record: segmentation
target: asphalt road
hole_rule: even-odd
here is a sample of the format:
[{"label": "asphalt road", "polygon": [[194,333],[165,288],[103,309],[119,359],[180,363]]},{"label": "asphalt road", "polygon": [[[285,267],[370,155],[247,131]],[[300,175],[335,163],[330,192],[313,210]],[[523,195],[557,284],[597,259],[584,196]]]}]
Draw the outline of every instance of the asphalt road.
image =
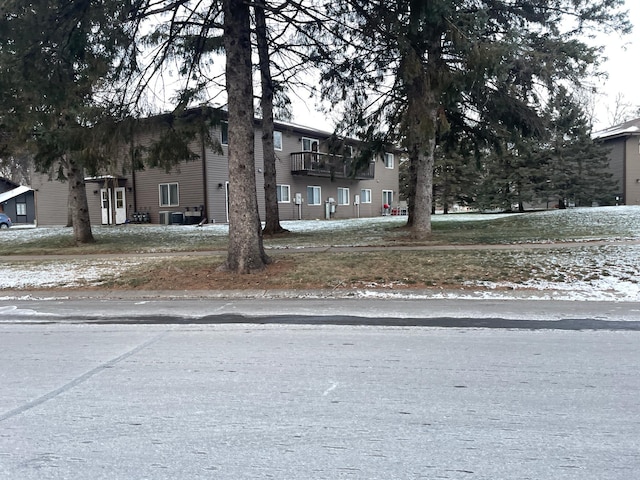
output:
[{"label": "asphalt road", "polygon": [[[2,300],[0,313],[0,478],[25,479],[375,479],[632,479],[640,469],[640,333],[618,324],[635,325],[636,306],[612,304],[596,306],[539,304],[527,315],[528,304],[411,302],[393,306],[361,301],[234,299],[175,300],[175,313],[163,299],[93,299],[93,311],[84,299]],[[399,325],[401,320],[451,322],[447,327]],[[458,322],[476,319],[488,323],[484,328],[470,328]],[[566,328],[578,321],[599,322],[596,328]],[[496,322],[526,322],[502,328]],[[227,315],[237,323],[220,322]],[[188,301],[197,304],[185,311]]]}]

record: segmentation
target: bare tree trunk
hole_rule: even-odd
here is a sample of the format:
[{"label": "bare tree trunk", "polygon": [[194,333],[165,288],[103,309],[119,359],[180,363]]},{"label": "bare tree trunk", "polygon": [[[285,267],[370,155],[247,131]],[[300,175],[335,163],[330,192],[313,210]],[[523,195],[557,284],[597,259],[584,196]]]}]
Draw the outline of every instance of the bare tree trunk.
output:
[{"label": "bare tree trunk", "polygon": [[229,243],[226,267],[231,271],[239,273],[248,273],[263,269],[269,260],[264,251],[261,226],[258,210],[254,157],[253,96],[249,5],[243,0],[224,0],[224,43],[226,54],[226,83],[228,98],[229,161]]},{"label": "bare tree trunk", "polygon": [[416,239],[423,240],[429,237],[431,233],[432,191],[435,141],[435,134],[433,138],[427,140],[427,147],[424,153],[420,152],[417,157],[416,170],[416,178],[415,207],[413,223],[412,227],[413,235]]},{"label": "bare tree trunk", "polygon": [[414,237],[419,240],[425,239],[431,235],[431,222],[433,199],[433,176],[436,139],[436,129],[438,106],[427,75],[416,52],[410,49],[403,62],[403,79],[406,85],[409,101],[406,116],[406,146],[410,154],[410,171],[412,187],[409,192],[413,195],[410,205],[408,224]]},{"label": "bare tree trunk", "polygon": [[416,173],[417,155],[417,151],[409,151],[408,176],[407,203],[408,201],[407,216],[407,227],[412,228],[414,223],[415,215],[415,196],[417,180]]},{"label": "bare tree trunk", "polygon": [[259,0],[254,6],[259,63],[261,78],[262,139],[264,162],[265,215],[265,226],[262,233],[271,235],[288,231],[280,225],[277,193],[276,160],[274,144],[273,95],[273,82],[270,70],[269,48],[267,38],[267,31],[264,4],[264,0]]},{"label": "bare tree trunk", "polygon": [[84,169],[72,160],[68,161],[67,175],[69,183],[69,206],[71,213],[74,238],[76,244],[80,244],[93,243],[95,240],[92,234],[90,218],[84,178]]}]

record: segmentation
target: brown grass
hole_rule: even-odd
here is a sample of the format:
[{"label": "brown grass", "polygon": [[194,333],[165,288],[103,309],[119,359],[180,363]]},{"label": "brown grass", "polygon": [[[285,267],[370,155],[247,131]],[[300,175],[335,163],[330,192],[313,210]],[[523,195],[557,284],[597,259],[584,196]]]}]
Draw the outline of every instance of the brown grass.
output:
[{"label": "brown grass", "polygon": [[468,282],[483,281],[503,281],[520,282],[530,277],[532,268],[515,265],[504,252],[482,251],[447,252],[437,251],[406,251],[401,253],[395,252],[329,253],[279,254],[273,256],[274,262],[261,272],[243,275],[219,271],[219,267],[225,259],[221,256],[191,258],[179,257],[166,259],[139,267],[109,281],[106,286],[115,288],[160,290],[164,289],[185,290],[284,289],[342,288],[347,289],[368,287],[383,288],[407,288],[458,287]]}]

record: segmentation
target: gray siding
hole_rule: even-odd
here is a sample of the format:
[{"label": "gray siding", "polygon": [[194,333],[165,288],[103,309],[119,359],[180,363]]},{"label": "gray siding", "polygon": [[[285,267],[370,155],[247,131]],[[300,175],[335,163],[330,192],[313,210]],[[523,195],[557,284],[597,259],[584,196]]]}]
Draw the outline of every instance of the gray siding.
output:
[{"label": "gray siding", "polygon": [[625,185],[625,142],[623,138],[618,139],[607,142],[606,145],[610,149],[609,156],[609,167],[610,171],[613,175],[613,180],[618,182],[619,190],[618,194],[624,195]]},{"label": "gray siding", "polygon": [[[209,215],[209,222],[224,223],[228,222],[227,215],[227,208],[226,197],[228,177],[228,146],[222,145],[223,154],[219,154],[208,149],[206,156],[206,169],[208,186],[207,204]],[[215,128],[211,136],[220,140],[220,128]]]},{"label": "gray siding", "polygon": [[[168,172],[159,168],[151,168],[135,172],[135,207],[137,211],[148,212],[152,223],[160,223],[159,212],[184,212],[197,210],[205,206],[204,195],[205,186],[202,163],[202,157],[192,161],[183,161]],[[160,206],[160,184],[178,183],[178,205]],[[189,149],[201,155],[202,144],[198,141],[191,144]]]},{"label": "gray siding", "polygon": [[639,144],[640,137],[636,136],[631,136],[626,139],[625,158],[626,167],[625,184],[625,204],[630,205],[640,205],[640,142]]},{"label": "gray siding", "polygon": [[[125,187],[125,201],[127,208],[127,218],[132,219],[134,211],[148,212],[152,223],[159,223],[161,211],[178,212],[192,211],[204,206],[209,222],[227,223],[228,146],[222,145],[222,154],[207,147],[203,158],[190,162],[182,162],[169,172],[156,168],[150,168],[130,173],[118,179],[118,186]],[[291,154],[302,150],[301,137],[317,138],[320,142],[320,152],[326,152],[324,141],[329,134],[284,124],[276,126],[276,130],[282,132],[283,149],[276,152],[277,184],[290,186],[290,201],[279,204],[281,220],[306,219],[321,219],[325,217],[325,201],[330,198],[338,200],[338,188],[349,188],[349,205],[336,205],[335,218],[346,218],[376,216],[381,214],[382,190],[393,190],[396,204],[398,197],[398,173],[399,155],[395,156],[394,169],[386,169],[381,159],[376,161],[375,180],[334,179],[302,175],[293,175],[291,169]],[[38,189],[37,196],[47,199],[37,206],[39,224],[67,224],[67,184],[48,181],[46,177],[34,175],[34,189]],[[254,138],[256,169],[256,183],[260,216],[263,220],[265,213],[264,194],[264,161],[260,128],[256,128]],[[86,185],[92,224],[97,225],[102,223],[100,190],[105,182],[97,179]],[[178,183],[179,193],[179,204],[175,206],[160,206],[159,185],[168,183]],[[309,205],[307,199],[307,186],[320,186],[322,205]],[[371,189],[371,202],[357,207],[353,204],[355,195],[360,195],[362,187]],[[193,151],[202,154],[202,145],[199,140],[190,145]],[[294,203],[296,193],[302,194],[303,202],[300,208]],[[144,144],[151,142],[151,137],[139,138],[137,143]],[[212,137],[220,139],[220,128],[212,130]]]},{"label": "gray siding", "polygon": [[35,192],[35,199],[37,212],[36,217],[38,225],[67,225],[68,221],[68,184],[49,179],[48,175],[34,172],[31,176],[32,180],[32,187]]}]

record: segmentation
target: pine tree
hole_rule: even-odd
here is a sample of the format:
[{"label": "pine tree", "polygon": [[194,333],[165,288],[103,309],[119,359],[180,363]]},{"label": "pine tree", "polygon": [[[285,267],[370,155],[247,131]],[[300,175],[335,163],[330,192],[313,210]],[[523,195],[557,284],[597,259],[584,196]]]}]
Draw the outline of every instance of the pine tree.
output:
[{"label": "pine tree", "polygon": [[100,0],[82,0],[71,2],[59,0],[36,0],[26,3],[19,0],[5,0],[0,10],[0,114],[3,132],[8,132],[9,141],[4,145],[9,152],[26,144],[32,148],[37,169],[46,172],[54,172],[69,184],[69,203],[76,243],[93,242],[84,182],[85,172],[92,173],[98,171],[108,159],[107,151],[112,148],[112,139],[107,134],[118,114],[112,105],[106,104],[105,89],[117,79],[130,58],[131,33],[128,29],[134,6],[130,1]]},{"label": "pine tree", "polygon": [[615,193],[619,188],[608,168],[607,149],[592,140],[589,122],[585,113],[571,94],[562,87],[545,112],[549,118],[551,138],[547,146],[545,168],[547,172],[547,187],[544,191],[544,195],[557,197],[559,208],[572,204],[578,206],[589,206],[593,204],[613,204]]},{"label": "pine tree", "polygon": [[623,0],[538,0],[526,2],[467,0],[425,2],[417,0],[374,1],[347,0],[327,6],[334,24],[313,24],[309,27],[319,35],[329,30],[336,47],[330,51],[314,45],[318,59],[330,54],[323,75],[325,97],[343,105],[347,115],[346,122],[366,140],[382,129],[388,132],[388,140],[400,142],[405,148],[412,165],[408,223],[418,239],[430,234],[434,154],[439,135],[454,125],[458,131],[466,130],[478,139],[478,145],[486,148],[514,128],[524,137],[543,134],[543,123],[538,115],[547,92],[553,92],[560,82],[578,82],[597,59],[597,50],[586,45],[580,38],[588,29],[596,27],[628,30],[629,25],[619,8],[623,6]]}]

